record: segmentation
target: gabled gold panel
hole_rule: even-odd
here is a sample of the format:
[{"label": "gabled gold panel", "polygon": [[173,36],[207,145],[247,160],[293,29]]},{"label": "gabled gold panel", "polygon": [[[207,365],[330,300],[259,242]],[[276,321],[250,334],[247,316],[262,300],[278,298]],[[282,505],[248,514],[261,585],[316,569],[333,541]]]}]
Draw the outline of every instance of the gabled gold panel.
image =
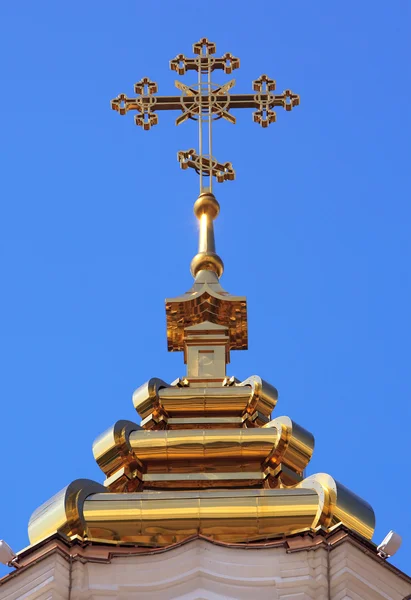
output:
[{"label": "gabled gold panel", "polygon": [[207,321],[227,327],[229,334],[229,350],[240,350],[247,349],[248,343],[246,297],[233,296],[224,291],[219,282],[218,277],[213,271],[202,270],[197,275],[193,286],[190,291],[178,297],[166,300],[167,338],[169,351],[184,351],[184,331],[187,327]]}]

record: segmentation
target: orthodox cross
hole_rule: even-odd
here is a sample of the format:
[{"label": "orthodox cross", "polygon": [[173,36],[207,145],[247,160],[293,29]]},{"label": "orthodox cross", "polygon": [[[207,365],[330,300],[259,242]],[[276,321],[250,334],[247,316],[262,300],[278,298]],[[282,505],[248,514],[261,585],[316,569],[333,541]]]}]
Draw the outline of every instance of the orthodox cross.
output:
[{"label": "orthodox cross", "polygon": [[194,168],[199,175],[201,192],[206,190],[203,184],[204,177],[209,177],[208,191],[212,191],[212,181],[214,176],[218,182],[235,179],[235,172],[230,162],[222,163],[217,161],[212,152],[212,129],[213,121],[223,118],[233,124],[237,121],[230,110],[244,108],[254,108],[253,120],[265,128],[276,120],[275,107],[283,107],[287,112],[300,103],[300,97],[289,90],[277,95],[273,93],[276,88],[276,82],[263,74],[253,82],[254,93],[230,95],[230,90],[235,84],[234,78],[223,85],[212,83],[211,73],[216,70],[222,70],[227,74],[240,67],[240,60],[229,53],[224,54],[221,58],[215,57],[216,45],[204,38],[193,45],[193,51],[196,56],[188,59],[182,53],[170,61],[170,68],[180,75],[192,70],[198,73],[197,82],[189,86],[175,80],[175,85],[182,93],[178,96],[156,96],[158,85],[146,77],[140,80],[134,87],[137,97],[131,98],[122,93],[111,102],[111,107],[122,115],[131,110],[136,110],[135,123],[146,131],[159,122],[156,112],[164,110],[177,110],[183,112],[176,120],[176,126],[189,119],[198,121],[199,149],[198,153],[193,149],[178,152],[178,159],[183,169]]}]

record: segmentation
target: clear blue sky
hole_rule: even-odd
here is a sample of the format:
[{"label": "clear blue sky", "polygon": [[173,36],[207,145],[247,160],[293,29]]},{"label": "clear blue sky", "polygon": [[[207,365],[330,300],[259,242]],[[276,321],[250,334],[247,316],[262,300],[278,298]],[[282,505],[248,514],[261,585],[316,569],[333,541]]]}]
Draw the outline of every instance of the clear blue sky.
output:
[{"label": "clear blue sky", "polygon": [[235,91],[251,92],[251,81],[264,72],[276,79],[279,91],[290,88],[301,95],[301,106],[290,113],[279,110],[277,123],[265,130],[252,123],[250,110],[237,112],[237,127],[218,122],[214,152],[222,161],[231,160],[237,171],[237,181],[219,186],[217,193],[222,209],[216,228],[218,250],[227,266],[222,282],[227,291],[248,296],[250,351],[233,353],[230,373],[241,379],[257,373],[280,389],[276,415],[286,414],[315,434],[317,447],[308,473],[326,471],[373,504],[377,516],[376,543],[392,528],[404,536],[403,547],[392,562],[411,573],[410,446],[410,305],[410,54],[411,5],[408,0],[346,2],[306,1],[229,4],[212,0],[203,5],[161,1],[152,4],[101,0],[0,2],[1,88],[1,235],[1,454],[0,535],[17,550],[27,545],[27,524],[33,509],[79,476],[103,481],[90,450],[95,437],[119,418],[136,420],[130,396],[135,388],[154,375],[170,381],[184,373],[183,356],[166,352],[164,297],[181,294],[191,286],[189,263],[196,250],[196,222],[191,210],[198,189],[195,176],[178,168],[176,152],[196,145],[196,128],[191,122],[175,128],[173,114],[160,113],[160,124],[148,133],[134,126],[131,115],[125,118],[110,110],[109,100],[122,91],[131,95],[134,82],[147,75],[159,83],[161,93],[174,93],[174,75],[167,62],[180,52],[191,55],[191,43],[206,35],[217,43],[218,54],[230,51],[242,59]]}]

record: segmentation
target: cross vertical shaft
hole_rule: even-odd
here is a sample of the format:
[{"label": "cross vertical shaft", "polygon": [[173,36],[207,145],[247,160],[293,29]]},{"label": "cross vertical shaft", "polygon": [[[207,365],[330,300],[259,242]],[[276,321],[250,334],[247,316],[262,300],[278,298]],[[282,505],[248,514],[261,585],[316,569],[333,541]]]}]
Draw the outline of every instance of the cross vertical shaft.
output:
[{"label": "cross vertical shaft", "polygon": [[[200,55],[200,61],[198,71],[198,88],[199,110],[198,115],[199,137],[199,172],[200,194],[208,190],[207,189],[204,185],[204,180],[205,172],[209,173],[209,168],[212,163],[213,158],[212,149],[212,108],[211,103],[207,101],[211,96],[212,93],[210,49],[208,42],[200,45],[200,43],[196,46],[195,51],[198,51]],[[210,175],[208,189],[212,193],[213,179]],[[204,132],[208,136],[206,151],[204,147]],[[206,59],[206,68],[204,71],[204,65],[201,61],[202,58]],[[203,127],[206,123],[207,127]]]}]

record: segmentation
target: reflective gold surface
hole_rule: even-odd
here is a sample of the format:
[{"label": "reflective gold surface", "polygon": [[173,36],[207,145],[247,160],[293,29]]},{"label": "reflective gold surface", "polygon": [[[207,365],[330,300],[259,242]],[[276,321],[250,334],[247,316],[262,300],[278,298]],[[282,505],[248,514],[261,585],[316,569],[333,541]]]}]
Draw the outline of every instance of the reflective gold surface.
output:
[{"label": "reflective gold surface", "polygon": [[217,216],[219,211],[219,206],[213,194],[209,193],[202,193],[197,200],[194,206],[194,211],[199,221],[199,228],[200,232],[199,239],[199,248],[198,253],[193,259],[191,263],[191,272],[194,278],[203,269],[215,272],[220,279],[224,269],[222,259],[215,253],[215,243],[213,221]]},{"label": "reflective gold surface", "polygon": [[329,528],[341,522],[348,527],[364,536],[364,537],[371,540],[375,527],[375,516],[372,507],[365,501],[327,474],[323,473],[310,476],[297,485],[297,488],[314,489],[317,493],[320,499],[322,507],[317,511],[316,524],[325,528]]},{"label": "reflective gold surface", "polygon": [[[163,547],[197,533],[228,542],[245,542],[284,535],[321,526],[328,529],[341,522],[365,537],[371,538],[374,528],[374,513],[368,504],[327,475],[322,473],[303,479],[303,473],[312,455],[315,441],[311,433],[284,416],[269,421],[269,417],[277,402],[276,388],[254,375],[242,382],[227,377],[217,381],[210,377],[201,385],[194,379],[185,378],[170,385],[159,379],[152,379],[134,393],[134,404],[146,423],[145,428],[129,421],[120,421],[97,438],[92,448],[97,462],[106,475],[105,488],[86,480],[76,481],[35,512],[29,526],[31,543],[56,531],[115,543],[129,542]],[[194,346],[209,336],[211,347],[225,338],[224,329],[207,326],[195,329]]]},{"label": "reflective gold surface", "polygon": [[207,321],[227,327],[229,334],[229,350],[247,349],[248,342],[247,323],[246,298],[229,294],[221,287],[217,274],[212,270],[199,270],[196,276],[193,287],[186,293],[178,297],[166,300],[167,333],[168,351],[184,351],[184,331],[186,327]]},{"label": "reflective gold surface", "polygon": [[84,479],[80,479],[74,481],[65,488],[56,494],[45,503],[38,508],[32,515],[29,522],[28,531],[31,544],[35,543],[58,531],[63,533],[69,536],[74,535],[84,527],[83,505],[86,498],[94,493],[101,492],[105,492],[105,488],[101,485],[90,480]]},{"label": "reflective gold surface", "polygon": [[129,444],[139,460],[146,464],[157,463],[163,463],[165,468],[173,470],[175,463],[189,461],[216,464],[216,469],[222,460],[238,462],[254,460],[262,462],[272,453],[276,445],[278,438],[277,430],[253,429],[210,429],[204,430],[196,429],[194,430],[148,431],[143,430],[131,432],[129,439]]},{"label": "reflective gold surface", "polygon": [[130,433],[141,428],[137,425],[129,421],[118,421],[115,425],[99,436],[95,441],[93,445],[93,452],[95,460],[104,473],[109,477],[119,469],[124,467],[128,472],[132,472],[141,467],[141,463],[137,459],[133,452],[129,442]]},{"label": "reflective gold surface", "polygon": [[167,422],[167,426],[170,430],[177,429],[190,429],[193,427],[198,427],[218,429],[225,428],[236,428],[244,426],[244,417],[226,417],[222,416],[220,417],[207,417],[169,418]]},{"label": "reflective gold surface", "polygon": [[314,448],[314,438],[312,434],[294,422],[288,417],[278,417],[269,423],[263,426],[263,428],[275,428],[280,437],[276,451],[272,453],[267,462],[270,467],[275,468],[280,464],[284,465],[289,469],[297,473],[301,474],[308,464],[311,458]]},{"label": "reflective gold surface", "polygon": [[[133,404],[141,419],[140,425],[127,421],[119,421],[98,437],[93,446],[94,457],[106,477],[104,486],[87,480],[76,480],[34,512],[29,525],[30,542],[34,543],[56,531],[86,539],[117,544],[128,543],[158,547],[166,546],[199,534],[221,541],[247,543],[319,528],[329,529],[340,522],[366,538],[371,538],[374,528],[374,514],[371,506],[324,473],[303,478],[315,447],[312,434],[285,416],[270,420],[278,399],[277,389],[256,375],[240,381],[226,374],[231,351],[246,349],[248,342],[246,298],[226,293],[219,281],[224,265],[216,250],[213,222],[221,209],[212,191],[213,176],[222,181],[234,178],[231,163],[219,163],[212,155],[211,127],[213,119],[222,117],[233,123],[232,109],[254,107],[253,120],[264,127],[275,121],[274,107],[281,106],[287,110],[299,104],[299,97],[288,90],[278,96],[274,94],[275,82],[264,75],[253,83],[254,95],[230,95],[234,79],[219,87],[210,81],[211,72],[219,68],[228,73],[239,67],[239,60],[229,54],[217,59],[214,44],[204,38],[194,45],[195,58],[178,55],[170,67],[181,75],[190,70],[198,73],[198,83],[191,86],[176,82],[181,97],[157,97],[157,85],[146,77],[136,84],[137,99],[121,95],[111,103],[121,115],[136,109],[136,123],[147,130],[157,123],[159,110],[178,110],[182,112],[176,123],[194,118],[199,124],[199,150],[179,153],[181,168],[194,168],[200,176],[200,194],[194,205],[194,213],[199,222],[199,246],[191,264],[194,284],[187,293],[166,301],[168,350],[184,352],[186,375],[170,384],[158,378],[151,379],[133,393]],[[208,153],[203,144],[203,123],[208,125]],[[209,177],[209,188],[202,185],[205,177]]]},{"label": "reflective gold surface", "polygon": [[[215,424],[219,417],[243,417],[242,422],[248,420],[254,421],[258,417],[259,424],[268,423],[269,418],[277,403],[278,393],[274,387],[257,376],[252,376],[243,382],[226,384],[225,379],[218,383],[206,379],[202,384],[197,385],[195,381],[187,381],[185,385],[170,386],[161,380],[153,379],[137,389],[133,396],[134,407],[144,421],[153,414],[157,419],[163,415],[165,423],[169,418],[212,417]],[[152,428],[156,426],[155,418],[146,423],[145,428]]]},{"label": "reflective gold surface", "polygon": [[158,546],[171,544],[196,534],[201,534],[217,540],[232,542],[258,540],[298,531],[310,527],[318,508],[318,496],[314,491],[290,490],[283,491],[269,490],[252,491],[169,493],[157,494],[153,493],[139,494],[97,494],[90,496],[84,505],[84,520],[86,529],[85,534],[92,538],[103,538],[111,541],[120,540]]},{"label": "reflective gold surface", "polygon": [[86,480],[79,480],[55,496],[47,505],[40,507],[32,517],[29,527],[30,543],[35,543],[53,531],[60,531],[70,536],[74,535],[113,543],[128,542],[156,546],[168,545],[192,535],[201,534],[219,540],[230,542],[247,542],[282,536],[321,526],[328,528],[339,522],[346,524],[353,530],[367,538],[371,537],[374,527],[374,515],[370,506],[325,474],[318,474],[306,479],[296,488],[273,490],[246,490],[170,492],[116,493],[103,493],[100,486]]},{"label": "reflective gold surface", "polygon": [[[319,501],[316,491],[296,489],[292,490],[261,490],[182,492],[147,492],[138,494],[91,493],[86,500],[75,495],[74,510],[77,518],[73,520],[63,492],[57,495],[56,507],[61,514],[66,516],[66,523],[62,519],[51,522],[52,527],[67,534],[113,542],[130,542],[155,546],[167,545],[198,533],[220,540],[229,541],[251,541],[292,533],[309,528],[317,514]],[[29,527],[30,542],[34,544],[41,539],[46,528],[44,507],[40,508],[41,515],[37,520],[42,522],[42,529],[31,523]],[[78,482],[73,482],[72,486],[79,487]],[[88,485],[87,491],[83,491],[83,495],[92,488]]]}]

